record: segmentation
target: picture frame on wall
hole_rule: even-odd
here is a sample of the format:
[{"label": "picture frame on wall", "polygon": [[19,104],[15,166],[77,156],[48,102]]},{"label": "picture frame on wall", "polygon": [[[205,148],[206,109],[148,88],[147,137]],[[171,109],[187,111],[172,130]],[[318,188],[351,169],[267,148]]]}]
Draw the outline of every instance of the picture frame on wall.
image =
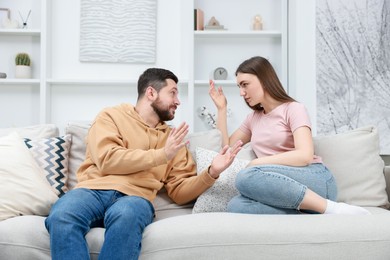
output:
[{"label": "picture frame on wall", "polygon": [[83,62],[99,62],[122,63],[155,63],[156,55],[156,34],[157,0],[149,0],[137,1],[133,0],[119,1],[103,0],[98,2],[91,0],[81,0],[80,37],[79,56],[79,60]]}]

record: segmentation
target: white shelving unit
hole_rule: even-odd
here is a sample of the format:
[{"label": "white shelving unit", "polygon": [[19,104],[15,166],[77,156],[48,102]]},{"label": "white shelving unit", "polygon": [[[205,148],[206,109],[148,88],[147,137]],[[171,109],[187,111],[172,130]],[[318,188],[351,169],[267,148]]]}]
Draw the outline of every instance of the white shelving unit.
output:
[{"label": "white shelving unit", "polygon": [[[234,74],[236,68],[243,60],[256,55],[267,57],[274,66],[286,88],[288,80],[287,51],[287,26],[288,0],[248,0],[244,2],[236,0],[194,0],[190,1],[174,0],[158,10],[163,13],[165,21],[159,21],[159,28],[174,29],[178,37],[171,40],[165,40],[158,48],[175,52],[171,61],[166,55],[156,64],[143,65],[93,64],[83,64],[78,61],[78,46],[77,41],[79,25],[79,14],[74,12],[79,2],[42,0],[0,0],[0,6],[10,8],[13,19],[19,19],[18,10],[25,14],[31,9],[30,23],[27,29],[8,29],[0,28],[0,57],[0,71],[8,73],[7,79],[0,79],[0,127],[7,127],[46,123],[56,123],[61,129],[66,122],[76,120],[91,120],[102,107],[123,102],[135,103],[137,94],[136,86],[139,74],[147,67],[156,66],[170,69],[173,61],[173,71],[179,76],[179,81],[181,105],[172,124],[186,121],[190,126],[192,131],[203,131],[211,128],[199,114],[199,108],[204,105],[213,111],[214,107],[208,95],[208,83],[213,69],[220,66],[227,68],[229,74],[227,80],[216,81],[216,85],[223,85],[229,104],[235,104],[228,124],[235,128],[249,111],[239,94],[236,84]],[[15,53],[25,51],[30,54],[33,65],[33,79],[15,79],[13,70]],[[214,15],[228,30],[220,31],[194,31],[193,8],[201,8],[205,14],[205,23]],[[263,17],[264,27],[262,31],[255,31],[251,29],[253,17],[258,14]],[[164,8],[168,11],[174,6],[179,12],[170,19],[166,19]],[[66,13],[67,22],[59,12]],[[165,46],[176,42],[173,48]],[[166,33],[157,37],[163,38]],[[131,71],[129,75],[123,71]],[[70,52],[65,54],[59,52]]]},{"label": "white shelving unit", "polygon": [[[235,0],[215,0],[211,1],[201,0],[193,0],[193,8],[201,9],[204,13],[204,24],[206,25],[211,17],[215,17],[226,30],[213,30],[193,31],[190,36],[193,42],[192,72],[193,80],[189,87],[190,95],[194,97],[194,101],[191,105],[193,109],[194,131],[201,131],[211,128],[206,119],[199,115],[201,107],[206,106],[209,111],[215,112],[214,105],[208,95],[209,79],[212,79],[212,73],[215,68],[220,67],[226,68],[228,72],[228,80],[215,81],[217,86],[222,86],[228,99],[228,107],[232,113],[228,119],[229,132],[235,130],[250,111],[240,96],[235,79],[235,70],[242,61],[254,56],[262,56],[268,58],[277,72],[284,86],[288,89],[288,60],[287,56],[288,38],[287,30],[288,0],[246,0],[245,3]],[[256,15],[260,15],[263,20],[263,30],[258,31],[252,30],[253,20]]]},{"label": "white shelving unit", "polygon": [[[46,24],[45,15],[40,14],[46,14],[46,1],[34,0],[24,1],[0,0],[0,6],[4,8],[10,8],[11,20],[16,20],[21,24],[20,16],[27,17],[29,10],[33,10],[27,22],[27,28],[21,29],[16,29],[0,28],[0,71],[7,73],[7,78],[0,80],[0,98],[1,96],[0,109],[1,127],[8,127],[40,123],[43,119],[41,113],[44,109],[44,101],[41,97],[42,77],[42,56],[45,51],[43,41],[45,41],[45,30],[42,30],[42,24]],[[32,61],[32,79],[14,79],[15,62],[14,60],[17,52],[28,52]]]}]

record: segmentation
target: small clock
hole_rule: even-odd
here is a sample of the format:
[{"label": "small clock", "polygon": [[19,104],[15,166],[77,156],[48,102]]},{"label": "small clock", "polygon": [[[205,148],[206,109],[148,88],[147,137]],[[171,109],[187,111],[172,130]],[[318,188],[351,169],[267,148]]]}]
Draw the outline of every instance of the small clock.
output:
[{"label": "small clock", "polygon": [[226,69],[222,67],[219,67],[214,70],[213,75],[214,80],[226,80],[228,75],[228,73]]}]

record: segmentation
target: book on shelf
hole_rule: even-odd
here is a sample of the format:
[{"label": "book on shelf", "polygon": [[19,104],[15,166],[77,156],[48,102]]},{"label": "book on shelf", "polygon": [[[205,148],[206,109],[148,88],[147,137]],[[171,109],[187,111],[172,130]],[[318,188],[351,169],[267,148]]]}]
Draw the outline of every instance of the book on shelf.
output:
[{"label": "book on shelf", "polygon": [[203,10],[199,9],[194,9],[194,30],[204,30],[204,14]]}]

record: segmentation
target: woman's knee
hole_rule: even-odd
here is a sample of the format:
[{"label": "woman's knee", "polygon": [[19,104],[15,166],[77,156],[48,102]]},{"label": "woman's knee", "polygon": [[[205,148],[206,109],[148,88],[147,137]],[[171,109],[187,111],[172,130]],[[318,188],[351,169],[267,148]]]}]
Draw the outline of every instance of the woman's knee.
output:
[{"label": "woman's knee", "polygon": [[248,169],[244,169],[237,173],[235,181],[235,186],[240,192],[243,188],[247,187],[247,184],[250,178],[251,172],[252,171]]},{"label": "woman's knee", "polygon": [[247,199],[245,199],[242,195],[238,195],[234,197],[228,202],[227,208],[227,212],[236,213],[245,213],[247,208]]},{"label": "woman's knee", "polygon": [[237,211],[238,205],[236,199],[236,197],[233,197],[228,203],[227,208],[227,212],[235,213],[239,213]]},{"label": "woman's knee", "polygon": [[253,187],[256,182],[256,186],[261,185],[262,183],[261,179],[263,175],[263,171],[262,171],[257,167],[250,167],[252,168],[248,168],[244,169],[237,173],[235,181],[235,186],[237,190],[244,194],[247,192],[245,192],[249,187]]}]

